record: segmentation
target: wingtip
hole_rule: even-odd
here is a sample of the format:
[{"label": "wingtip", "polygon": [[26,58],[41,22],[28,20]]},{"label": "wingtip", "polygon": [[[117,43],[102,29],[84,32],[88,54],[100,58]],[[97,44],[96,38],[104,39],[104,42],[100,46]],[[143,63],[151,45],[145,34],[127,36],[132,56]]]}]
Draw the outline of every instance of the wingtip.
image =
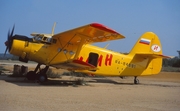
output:
[{"label": "wingtip", "polygon": [[98,23],[91,23],[90,26],[97,28],[102,30],[107,31],[111,33],[113,33],[120,34],[118,32],[102,24]]},{"label": "wingtip", "polygon": [[174,58],[176,56],[172,56],[160,55],[161,56],[164,58]]}]

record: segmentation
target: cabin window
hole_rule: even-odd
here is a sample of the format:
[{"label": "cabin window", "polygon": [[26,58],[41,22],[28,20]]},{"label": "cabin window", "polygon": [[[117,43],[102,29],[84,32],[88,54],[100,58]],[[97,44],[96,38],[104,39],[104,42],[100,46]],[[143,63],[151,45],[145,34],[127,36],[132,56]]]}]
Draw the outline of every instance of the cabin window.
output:
[{"label": "cabin window", "polygon": [[70,51],[69,54],[72,55],[76,53],[74,51]]}]

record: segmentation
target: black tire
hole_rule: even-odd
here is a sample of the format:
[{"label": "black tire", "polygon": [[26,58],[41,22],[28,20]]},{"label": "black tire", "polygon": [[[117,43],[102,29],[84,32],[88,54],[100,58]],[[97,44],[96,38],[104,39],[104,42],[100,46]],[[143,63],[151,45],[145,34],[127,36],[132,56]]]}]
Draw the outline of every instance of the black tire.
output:
[{"label": "black tire", "polygon": [[38,74],[38,78],[37,78],[40,83],[46,82],[47,80],[47,75],[45,74]]},{"label": "black tire", "polygon": [[30,80],[36,80],[37,78],[37,76],[35,72],[33,71],[29,71],[26,76],[27,79]]}]

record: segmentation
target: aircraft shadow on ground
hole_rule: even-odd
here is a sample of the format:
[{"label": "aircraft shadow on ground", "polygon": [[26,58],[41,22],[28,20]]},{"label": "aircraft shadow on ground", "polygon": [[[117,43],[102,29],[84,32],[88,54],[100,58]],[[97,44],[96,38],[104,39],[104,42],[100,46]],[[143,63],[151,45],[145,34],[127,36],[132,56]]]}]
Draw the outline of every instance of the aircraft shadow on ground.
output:
[{"label": "aircraft shadow on ground", "polygon": [[110,79],[104,78],[96,78],[92,79],[96,81],[89,81],[89,82],[102,83],[108,83],[116,85],[134,85],[134,83],[124,83],[115,81]]},{"label": "aircraft shadow on ground", "polygon": [[[88,77],[89,80],[86,80],[82,81],[78,79],[74,80],[70,80],[54,79],[48,79],[48,81],[44,83],[38,83],[40,82],[33,80],[35,81],[30,81],[26,79],[28,78],[23,77],[19,77],[3,76],[1,74],[0,79],[1,80],[3,80],[10,83],[15,84],[19,86],[55,86],[66,87],[71,86],[75,87],[82,86],[89,86],[93,85],[91,83],[95,84],[98,83],[110,84],[119,85],[136,85],[132,82],[133,83],[125,83],[119,82],[106,78],[94,78],[94,77],[89,79]],[[137,85],[149,86],[166,87],[180,87],[180,86],[174,85],[159,84],[155,83],[157,84],[147,83],[141,83]]]},{"label": "aircraft shadow on ground", "polygon": [[60,79],[48,79],[48,81],[43,83],[39,83],[38,81],[32,80],[27,80],[27,78],[25,77],[15,77],[4,75],[0,75],[0,80],[3,80],[10,83],[15,84],[19,86],[60,86],[64,87],[73,86],[75,87],[80,86],[91,86],[91,83],[102,83],[106,84],[123,85],[135,85],[132,83],[121,83],[110,79],[104,78],[100,78],[98,77],[99,78],[94,77],[92,78],[88,78],[88,80],[85,79],[87,78],[83,78],[83,80],[79,79],[64,80]]}]

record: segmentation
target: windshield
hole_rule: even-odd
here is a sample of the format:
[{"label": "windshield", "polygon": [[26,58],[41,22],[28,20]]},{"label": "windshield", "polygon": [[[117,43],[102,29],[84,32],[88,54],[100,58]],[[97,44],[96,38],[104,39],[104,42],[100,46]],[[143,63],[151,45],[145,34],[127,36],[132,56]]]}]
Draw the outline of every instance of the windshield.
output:
[{"label": "windshield", "polygon": [[51,44],[52,43],[56,43],[56,39],[53,39],[48,37],[44,37],[44,34],[43,36],[41,35],[37,35],[33,37],[35,42],[39,42]]},{"label": "windshield", "polygon": [[38,36],[34,36],[34,40],[37,41],[41,41],[42,39],[42,37],[37,35]]}]

